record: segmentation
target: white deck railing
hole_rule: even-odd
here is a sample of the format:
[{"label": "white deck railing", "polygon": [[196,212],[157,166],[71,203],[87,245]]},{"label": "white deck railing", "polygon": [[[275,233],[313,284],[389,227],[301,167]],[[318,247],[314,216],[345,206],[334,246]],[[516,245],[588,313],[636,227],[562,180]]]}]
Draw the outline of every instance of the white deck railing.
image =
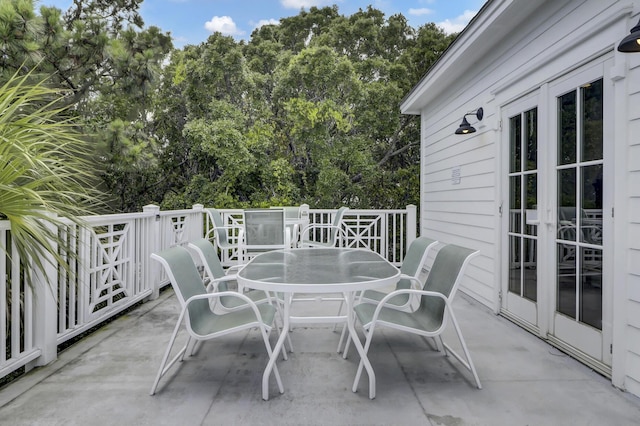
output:
[{"label": "white deck railing", "polygon": [[[0,379],[23,367],[28,369],[54,361],[59,345],[85,332],[135,304],[157,297],[161,288],[167,284],[158,266],[151,261],[150,254],[204,236],[212,226],[201,204],[190,209],[162,211],[156,206],[147,206],[139,213],[84,217],[89,228],[79,228],[71,223],[58,231],[68,242],[74,253],[62,253],[71,267],[68,271],[52,262],[46,264],[46,279],[40,274],[34,275],[33,286],[27,285],[25,269],[32,266],[21,258],[13,247],[9,256],[0,256],[0,327]],[[345,229],[347,237],[346,246],[368,248],[379,253],[395,264],[400,264],[409,243],[416,237],[417,221],[415,205],[401,210],[349,210],[344,217]],[[310,210],[310,223],[332,223],[334,210]],[[0,221],[0,247],[12,246],[9,221]],[[225,220],[231,223],[242,221],[242,210],[222,210]],[[228,264],[236,261],[223,252],[223,261]]]}]

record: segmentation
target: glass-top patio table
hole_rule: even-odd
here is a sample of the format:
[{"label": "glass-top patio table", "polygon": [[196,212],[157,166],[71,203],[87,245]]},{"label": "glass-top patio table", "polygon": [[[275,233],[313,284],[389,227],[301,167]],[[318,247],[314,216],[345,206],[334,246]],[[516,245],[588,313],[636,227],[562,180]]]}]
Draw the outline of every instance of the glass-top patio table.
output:
[{"label": "glass-top patio table", "polygon": [[[369,396],[372,400],[375,396],[375,375],[354,328],[353,303],[356,292],[368,289],[387,286],[396,282],[400,275],[400,271],[380,255],[369,250],[348,248],[301,248],[266,252],[255,257],[240,270],[237,275],[238,284],[245,287],[284,293],[284,320],[283,331],[279,337],[263,375],[262,391],[264,400],[269,400],[268,383],[270,374],[282,348],[290,326],[290,310],[293,293],[343,293],[346,302],[347,314],[343,317],[329,317],[333,322],[340,318],[346,323],[353,342],[364,363],[369,379]],[[352,390],[356,391],[356,383]]]}]

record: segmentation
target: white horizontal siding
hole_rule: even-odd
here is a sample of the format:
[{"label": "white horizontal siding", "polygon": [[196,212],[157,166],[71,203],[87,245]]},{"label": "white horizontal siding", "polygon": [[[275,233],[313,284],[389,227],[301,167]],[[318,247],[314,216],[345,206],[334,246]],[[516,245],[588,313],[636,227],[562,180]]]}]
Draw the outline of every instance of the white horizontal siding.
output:
[{"label": "white horizontal siding", "polygon": [[[482,254],[475,258],[467,270],[467,274],[461,285],[461,290],[488,306],[492,306],[494,284],[495,208],[495,161],[493,144],[482,143],[480,138],[461,137],[454,143],[441,133],[452,133],[459,123],[444,129],[436,127],[436,133],[433,137],[434,143],[424,145],[422,168],[422,186],[421,201],[422,233],[446,243],[453,243],[480,250]],[[454,172],[459,174],[459,180],[454,178]]]},{"label": "white horizontal siding", "polygon": [[[640,134],[640,102],[640,58],[636,55],[631,55],[625,58],[629,65],[629,72],[625,79],[628,96],[625,111],[628,121],[627,131],[628,143],[626,150],[626,163],[624,167],[627,171],[621,176],[626,176],[627,200],[627,223],[617,224],[622,227],[625,233],[626,240],[617,242],[616,252],[624,256],[626,260],[626,293],[627,298],[625,306],[626,325],[619,325],[625,327],[624,342],[626,349],[624,372],[625,376],[624,385],[628,391],[640,396],[640,138],[636,135]],[[626,149],[623,145],[619,149]]]}]

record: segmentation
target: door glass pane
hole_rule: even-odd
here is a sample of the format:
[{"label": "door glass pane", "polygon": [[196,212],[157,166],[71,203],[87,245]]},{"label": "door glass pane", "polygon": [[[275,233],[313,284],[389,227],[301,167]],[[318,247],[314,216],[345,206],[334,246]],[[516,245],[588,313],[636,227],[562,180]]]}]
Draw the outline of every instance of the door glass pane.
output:
[{"label": "door glass pane", "polygon": [[530,238],[523,238],[524,245],[523,250],[523,260],[522,264],[523,268],[523,296],[528,299],[533,301],[537,301],[537,240]]},{"label": "door glass pane", "polygon": [[509,223],[510,221],[509,230],[510,232],[519,233],[521,232],[521,176],[520,175],[516,176],[509,177],[510,187],[510,200]]},{"label": "door glass pane", "polygon": [[510,173],[522,171],[521,170],[521,115],[510,118]]},{"label": "door glass pane", "polygon": [[583,114],[582,125],[583,142],[582,151],[582,161],[588,161],[602,159],[603,155],[603,80],[601,79],[581,87],[581,90]]},{"label": "door glass pane", "polygon": [[575,163],[577,156],[576,144],[577,140],[576,111],[576,92],[573,91],[558,98],[558,103],[559,115],[558,119],[559,123],[558,136],[558,165]]},{"label": "door glass pane", "polygon": [[[576,168],[571,168],[569,169],[562,169],[558,171],[558,228],[559,232],[567,226],[576,225]],[[562,239],[568,239],[564,236],[560,235],[558,237]],[[575,234],[573,239],[571,240],[575,240]]]},{"label": "door glass pane", "polygon": [[576,318],[576,255],[576,245],[567,243],[557,243],[557,256],[558,260],[557,267],[557,305],[556,310],[572,318]]},{"label": "door glass pane", "polygon": [[[537,210],[537,174],[530,174],[525,176],[526,188],[526,201],[525,209],[530,210]],[[525,226],[525,233],[529,235],[537,235],[537,225],[530,224]]]},{"label": "door glass pane", "polygon": [[512,235],[509,239],[509,291],[521,295],[521,274],[522,268],[520,238]]},{"label": "door glass pane", "polygon": [[537,169],[537,107],[524,113],[526,130],[525,128],[526,147],[525,145],[526,153],[526,159],[525,170],[533,170]]},{"label": "door glass pane", "polygon": [[600,163],[599,165],[587,166],[582,169],[582,183],[581,187],[582,193],[581,197],[582,205],[582,217],[581,228],[582,226],[581,240],[586,243],[600,245],[602,244],[602,203],[603,167]]},{"label": "door glass pane", "polygon": [[602,326],[602,250],[583,247],[581,249],[581,276],[580,319],[581,321],[594,327],[601,330]]}]

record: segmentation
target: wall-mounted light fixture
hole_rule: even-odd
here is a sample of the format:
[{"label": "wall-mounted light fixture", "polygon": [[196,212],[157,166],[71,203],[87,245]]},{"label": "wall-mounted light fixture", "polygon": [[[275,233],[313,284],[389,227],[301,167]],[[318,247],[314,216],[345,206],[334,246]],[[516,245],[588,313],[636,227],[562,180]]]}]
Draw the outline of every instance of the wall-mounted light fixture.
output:
[{"label": "wall-mounted light fixture", "polygon": [[640,20],[637,25],[632,28],[629,35],[624,38],[619,44],[617,50],[621,52],[627,53],[640,52]]},{"label": "wall-mounted light fixture", "polygon": [[475,111],[470,113],[465,114],[461,123],[459,127],[455,132],[455,134],[467,134],[476,132],[476,129],[470,125],[465,116],[471,115],[475,115],[479,122],[483,117],[483,108],[479,108]]}]

